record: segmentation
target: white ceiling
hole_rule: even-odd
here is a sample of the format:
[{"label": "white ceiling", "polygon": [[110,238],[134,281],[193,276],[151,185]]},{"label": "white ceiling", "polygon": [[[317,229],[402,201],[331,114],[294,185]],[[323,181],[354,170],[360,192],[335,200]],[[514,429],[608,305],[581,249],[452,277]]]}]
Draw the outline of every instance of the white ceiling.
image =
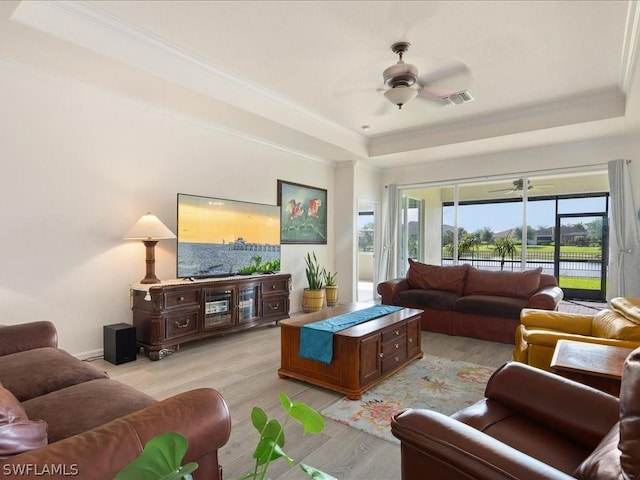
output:
[{"label": "white ceiling", "polygon": [[[0,2],[0,60],[34,67],[40,71],[93,84],[267,142],[327,161],[366,160],[383,168],[452,157],[597,137],[628,134],[640,126],[640,101],[633,78],[639,10],[635,1],[374,1],[179,1],[60,1]],[[436,86],[444,90],[468,89],[475,101],[445,108],[434,101],[417,98],[398,111],[378,90],[382,85],[382,71],[397,60],[389,45],[404,39],[412,44],[404,59],[424,74],[452,62],[463,62],[472,74],[467,78],[442,79]]]}]

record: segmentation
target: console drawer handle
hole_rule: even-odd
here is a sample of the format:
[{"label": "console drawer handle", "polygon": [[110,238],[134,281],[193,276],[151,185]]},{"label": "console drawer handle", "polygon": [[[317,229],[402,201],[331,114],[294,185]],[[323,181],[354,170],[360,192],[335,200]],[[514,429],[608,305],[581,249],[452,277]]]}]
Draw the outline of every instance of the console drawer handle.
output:
[{"label": "console drawer handle", "polygon": [[176,328],[180,329],[185,328],[189,325],[190,321],[190,319],[186,319],[182,324],[178,321],[175,321],[175,324]]},{"label": "console drawer handle", "polygon": [[410,338],[408,339],[409,343],[413,343],[413,338]]},{"label": "console drawer handle", "polygon": [[384,353],[379,353],[379,357],[382,358],[384,357]]},{"label": "console drawer handle", "polygon": [[394,333],[397,337],[400,333],[400,332],[399,330],[395,330]]},{"label": "console drawer handle", "polygon": [[396,350],[400,348],[400,346],[397,342],[395,345],[395,348]]},{"label": "console drawer handle", "polygon": [[269,304],[268,308],[273,311],[278,310],[279,308],[279,303],[275,303],[277,304]]},{"label": "console drawer handle", "polygon": [[178,301],[182,302],[183,300],[184,302],[185,298],[184,296],[180,296],[179,298],[178,296]]}]

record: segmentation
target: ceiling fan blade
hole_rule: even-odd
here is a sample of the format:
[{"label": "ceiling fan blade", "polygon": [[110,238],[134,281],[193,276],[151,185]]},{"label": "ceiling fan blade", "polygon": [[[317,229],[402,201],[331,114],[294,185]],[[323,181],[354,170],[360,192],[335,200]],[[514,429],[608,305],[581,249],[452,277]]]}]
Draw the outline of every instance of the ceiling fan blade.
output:
[{"label": "ceiling fan blade", "polygon": [[514,192],[518,190],[515,188],[506,188],[508,189],[504,189],[492,190],[488,191],[488,193],[492,193],[509,192]]},{"label": "ceiling fan blade", "polygon": [[419,90],[418,95],[419,97],[435,101],[439,103],[443,106],[446,105],[442,99],[443,96],[448,96],[451,92],[446,91],[430,87],[425,86]]},{"label": "ceiling fan blade", "polygon": [[381,116],[389,114],[396,107],[387,101],[386,100],[380,104],[377,108],[374,114],[374,115],[379,116]]},{"label": "ceiling fan blade", "polygon": [[448,88],[452,90],[462,90],[468,87],[471,80],[471,75],[469,69],[465,64],[458,62],[449,62],[448,64],[419,76],[417,80],[418,84],[424,87],[427,85],[432,86],[440,82]]}]

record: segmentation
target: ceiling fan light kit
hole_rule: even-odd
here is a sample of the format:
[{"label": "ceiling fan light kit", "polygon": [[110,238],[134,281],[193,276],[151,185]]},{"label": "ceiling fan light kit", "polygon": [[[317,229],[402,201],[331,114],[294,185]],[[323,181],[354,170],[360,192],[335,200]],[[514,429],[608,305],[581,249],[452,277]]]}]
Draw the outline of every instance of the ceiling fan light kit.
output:
[{"label": "ceiling fan light kit", "polygon": [[399,58],[396,64],[386,68],[383,72],[383,79],[386,89],[384,93],[384,97],[400,109],[407,103],[419,95],[424,98],[439,101],[444,105],[458,105],[474,100],[466,90],[450,93],[438,93],[430,90],[428,84],[446,76],[467,71],[466,65],[456,62],[452,67],[419,77],[418,68],[414,65],[405,63],[403,57],[410,47],[410,43],[402,41],[391,44],[391,49]]},{"label": "ceiling fan light kit", "polygon": [[407,103],[416,97],[418,93],[416,89],[406,86],[400,86],[389,89],[383,94],[389,101],[395,105],[397,105],[400,110],[403,105]]}]

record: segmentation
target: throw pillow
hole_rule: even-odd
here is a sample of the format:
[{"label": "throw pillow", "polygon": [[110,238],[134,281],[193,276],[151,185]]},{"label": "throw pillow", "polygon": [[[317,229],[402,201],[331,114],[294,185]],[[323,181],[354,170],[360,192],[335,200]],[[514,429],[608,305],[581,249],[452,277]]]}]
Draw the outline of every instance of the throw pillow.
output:
[{"label": "throw pillow", "polygon": [[47,428],[46,422],[42,421],[30,421],[27,417],[25,411],[20,403],[10,391],[0,386],[0,458],[4,458],[47,445],[48,441]]},{"label": "throw pillow", "polygon": [[511,297],[528,299],[538,290],[540,283],[540,276],[542,271],[542,267],[533,270],[529,270],[521,272],[497,271],[481,270],[474,267],[469,267],[466,280],[464,295],[483,295]]},{"label": "throw pillow", "polygon": [[407,275],[407,281],[412,288],[441,290],[461,294],[463,293],[468,265],[450,266],[440,266],[425,264],[409,259],[410,266]]}]

